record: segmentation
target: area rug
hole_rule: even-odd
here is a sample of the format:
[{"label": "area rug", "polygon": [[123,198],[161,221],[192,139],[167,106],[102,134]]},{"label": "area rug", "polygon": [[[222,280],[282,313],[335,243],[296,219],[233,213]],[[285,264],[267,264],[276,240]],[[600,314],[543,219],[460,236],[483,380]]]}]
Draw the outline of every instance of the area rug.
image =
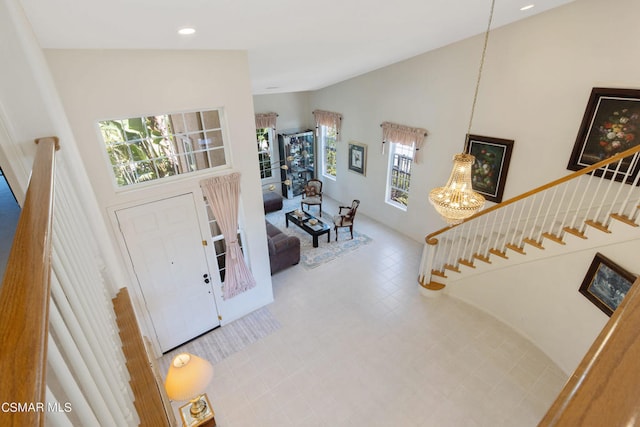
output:
[{"label": "area rug", "polygon": [[163,355],[158,362],[161,375],[165,377],[172,359],[178,354],[185,352],[191,353],[203,358],[215,364],[278,330],[281,326],[279,322],[265,306],[227,325],[218,328],[201,336],[194,340]]},{"label": "area rug", "polygon": [[315,249],[312,244],[312,236],[307,233],[294,224],[290,223],[288,229],[285,224],[285,213],[300,207],[300,200],[298,198],[290,200],[285,200],[283,204],[283,209],[276,212],[272,212],[266,215],[266,219],[272,224],[288,235],[292,235],[300,238],[301,248],[301,259],[300,264],[308,269],[312,269],[337,258],[347,253],[355,250],[371,242],[371,238],[355,229],[354,230],[352,239],[348,228],[339,229],[338,241],[336,242],[333,228],[332,215],[324,211],[322,213],[322,217],[318,217],[315,213],[316,209],[310,213],[331,227],[331,238],[329,243],[325,234],[318,237],[319,246]]}]

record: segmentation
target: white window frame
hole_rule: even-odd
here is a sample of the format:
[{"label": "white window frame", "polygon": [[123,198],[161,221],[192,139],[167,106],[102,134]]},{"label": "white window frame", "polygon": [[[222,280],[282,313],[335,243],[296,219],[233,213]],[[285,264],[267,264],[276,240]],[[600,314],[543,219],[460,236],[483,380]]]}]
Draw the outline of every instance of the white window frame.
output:
[{"label": "white window frame", "polygon": [[[158,185],[170,181],[184,180],[197,175],[209,174],[211,170],[219,170],[229,168],[230,154],[227,142],[226,120],[223,108],[213,108],[197,110],[176,111],[168,113],[159,113],[147,114],[130,117],[107,118],[96,122],[96,131],[104,145],[103,156],[111,177],[113,187],[116,192],[124,192],[129,190]],[[118,177],[114,169],[123,166],[114,163],[108,152],[108,146],[122,145],[134,143],[142,143],[142,140],[136,140],[116,142],[106,140],[100,126],[102,122],[130,120],[156,116],[181,116],[184,130],[170,135],[174,138],[176,146],[182,147],[180,151],[167,157],[184,159],[181,166],[192,166],[195,161],[195,154],[206,155],[207,162],[211,163],[211,153],[220,150],[223,154],[225,162],[216,166],[200,167],[183,167],[181,171],[175,170],[173,174],[148,180],[137,180],[124,184],[118,183]],[[203,129],[196,129],[186,130],[185,114],[198,114],[203,125]],[[220,127],[214,127],[206,128],[203,114],[209,111],[217,111]],[[221,145],[210,146],[210,136],[212,132],[220,134]],[[187,138],[191,141],[197,141],[197,149],[186,145]],[[149,158],[148,162],[153,163],[155,169],[155,162],[167,158],[166,157]],[[131,161],[131,165],[141,162]],[[205,135],[204,140],[199,137]]]},{"label": "white window frame", "polygon": [[[224,241],[224,237],[221,231],[219,233],[220,228],[207,199],[205,197],[204,201],[211,238],[212,250],[215,256],[216,267],[217,267],[220,283],[223,284],[226,277],[226,242]],[[239,222],[237,232],[238,242],[246,263],[250,266],[247,250],[245,247],[246,237],[239,217]],[[220,241],[222,241],[224,245],[224,249],[220,248],[215,244]]]},{"label": "white window frame", "polygon": [[336,144],[334,151],[336,159],[335,167],[336,171],[336,175],[332,175],[329,173],[327,173],[327,162],[326,160],[328,151],[331,150],[326,143],[328,131],[330,127],[324,125],[320,125],[318,129],[319,139],[320,143],[321,161],[320,160],[321,166],[322,176],[326,178],[331,180],[336,181],[337,177],[337,131],[334,127],[334,131],[336,132],[336,136],[335,140]]},{"label": "white window frame", "polygon": [[[387,181],[385,195],[385,202],[401,210],[406,211],[408,206],[408,201],[410,188],[411,172],[412,166],[415,160],[414,156],[415,150],[414,144],[410,146],[396,143],[390,143],[389,154],[389,158],[387,172]],[[408,172],[400,171],[401,174],[408,175],[405,186],[394,185],[394,168],[401,169],[408,169]],[[392,191],[397,190],[407,193],[407,203],[406,205],[397,201],[392,198]],[[396,166],[396,154],[400,157]],[[406,161],[409,161],[408,167],[406,167]]]},{"label": "white window frame", "polygon": [[[274,155],[274,147],[275,133],[273,128],[261,128],[263,129],[267,129],[268,137],[268,142],[269,146],[267,150],[262,150],[258,146],[258,154],[259,170],[261,177],[262,181],[272,180],[274,177],[273,167]],[[271,175],[262,177],[263,172],[263,164],[267,166],[267,164],[260,161],[260,154],[267,153],[270,160],[269,164],[268,164]],[[264,170],[267,170],[266,167]]]}]

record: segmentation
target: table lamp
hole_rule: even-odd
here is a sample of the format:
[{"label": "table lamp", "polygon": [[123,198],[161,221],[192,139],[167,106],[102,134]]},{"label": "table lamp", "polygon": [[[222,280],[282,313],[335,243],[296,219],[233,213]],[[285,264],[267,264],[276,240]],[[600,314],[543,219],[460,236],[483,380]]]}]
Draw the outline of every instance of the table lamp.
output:
[{"label": "table lamp", "polygon": [[165,389],[169,398],[172,400],[181,401],[190,400],[191,404],[190,412],[192,417],[197,419],[203,416],[207,410],[207,404],[204,396],[204,392],[211,381],[213,374],[213,368],[210,362],[192,354],[188,353],[180,353],[172,361],[168,371],[165,383]]}]

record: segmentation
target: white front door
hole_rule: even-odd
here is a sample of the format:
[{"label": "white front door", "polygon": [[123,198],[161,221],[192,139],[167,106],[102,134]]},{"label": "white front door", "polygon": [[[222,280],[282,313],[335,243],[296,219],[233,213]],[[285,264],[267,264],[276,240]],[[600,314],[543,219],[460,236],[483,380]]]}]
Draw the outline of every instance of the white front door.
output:
[{"label": "white front door", "polygon": [[136,275],[162,352],[172,349],[220,325],[212,286],[213,280],[210,275],[202,236],[193,195],[190,193],[116,211],[117,219]]}]

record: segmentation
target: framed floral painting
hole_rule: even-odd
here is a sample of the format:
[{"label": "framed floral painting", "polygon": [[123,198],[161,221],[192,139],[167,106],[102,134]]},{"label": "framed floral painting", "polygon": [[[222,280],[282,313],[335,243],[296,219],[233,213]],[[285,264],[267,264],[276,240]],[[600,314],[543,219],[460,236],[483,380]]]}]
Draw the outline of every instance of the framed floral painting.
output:
[{"label": "framed floral painting", "polygon": [[627,294],[636,279],[636,275],[624,269],[611,260],[600,253],[596,254],[578,291],[582,294],[607,315],[611,316]]},{"label": "framed floral painting", "polygon": [[[583,118],[567,169],[576,171],[606,159],[640,144],[640,90],[630,89],[593,88]],[[631,165],[630,161],[624,160],[620,169],[621,174],[616,174],[618,181]],[[630,173],[627,182],[631,182],[639,170],[637,165]]]},{"label": "framed floral painting", "polygon": [[473,190],[483,195],[486,200],[498,203],[502,201],[503,194],[514,141],[510,140],[476,135],[468,135],[469,152],[476,158],[472,169],[472,186]]}]

